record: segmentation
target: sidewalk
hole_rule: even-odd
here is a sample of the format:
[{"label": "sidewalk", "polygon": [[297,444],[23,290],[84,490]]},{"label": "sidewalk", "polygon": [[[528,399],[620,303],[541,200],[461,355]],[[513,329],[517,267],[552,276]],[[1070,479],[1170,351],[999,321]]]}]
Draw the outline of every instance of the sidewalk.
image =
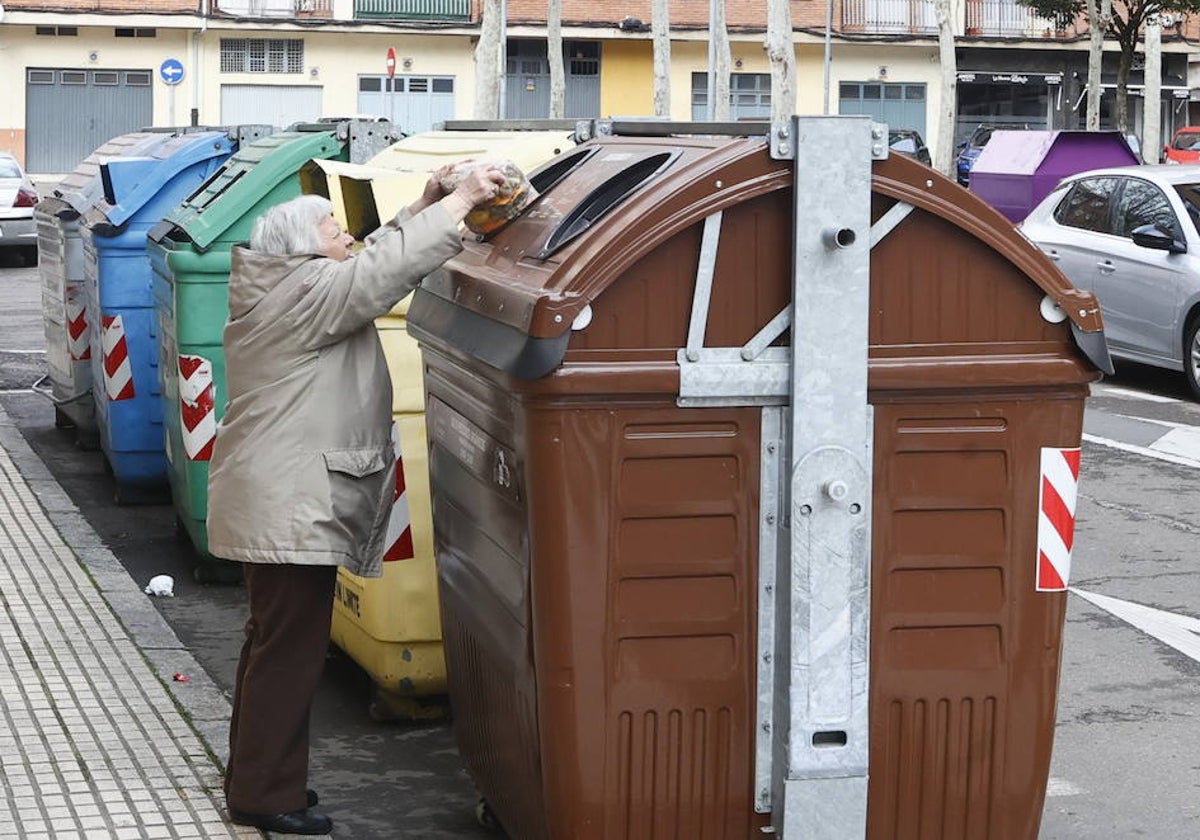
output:
[{"label": "sidewalk", "polygon": [[0,832],[0,837],[22,840],[162,840],[169,838],[262,838],[260,831],[229,825],[224,812],[220,764],[225,754],[230,706],[139,587],[94,532],[0,408]]}]

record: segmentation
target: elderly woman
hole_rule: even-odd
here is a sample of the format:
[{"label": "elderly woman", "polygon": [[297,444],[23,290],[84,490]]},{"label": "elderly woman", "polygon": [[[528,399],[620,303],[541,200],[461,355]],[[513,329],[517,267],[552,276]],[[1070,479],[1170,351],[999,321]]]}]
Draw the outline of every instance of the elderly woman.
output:
[{"label": "elderly woman", "polygon": [[232,822],[281,833],[327,834],[333,821],[310,810],[318,798],[307,786],[310,705],[320,677],[329,640],[334,585],[339,565],[367,578],[380,576],[384,534],[394,485],[395,458],[390,437],[392,393],[387,366],[373,322],[462,247],[458,225],[474,207],[495,197],[504,175],[491,167],[477,168],[448,196],[440,186],[442,171],[430,179],[421,198],[368,238],[366,248],[351,257],[352,237],[341,230],[326,199],[306,195],[269,209],[255,224],[248,247],[234,247],[229,288],[230,317],[223,332],[229,397],[210,463],[208,533],[213,555],[242,563],[250,613],[236,677],[225,793]]}]

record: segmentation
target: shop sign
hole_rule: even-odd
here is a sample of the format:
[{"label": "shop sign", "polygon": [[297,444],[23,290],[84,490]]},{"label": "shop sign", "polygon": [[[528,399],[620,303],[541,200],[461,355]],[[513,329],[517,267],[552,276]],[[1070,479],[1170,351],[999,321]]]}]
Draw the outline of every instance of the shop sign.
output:
[{"label": "shop sign", "polygon": [[964,83],[1018,84],[1021,85],[1028,84],[1031,79],[1036,82],[1041,82],[1048,85],[1058,85],[1062,83],[1063,77],[1061,73],[1049,73],[1045,74],[1033,73],[991,73],[966,72],[957,74],[957,81]]}]

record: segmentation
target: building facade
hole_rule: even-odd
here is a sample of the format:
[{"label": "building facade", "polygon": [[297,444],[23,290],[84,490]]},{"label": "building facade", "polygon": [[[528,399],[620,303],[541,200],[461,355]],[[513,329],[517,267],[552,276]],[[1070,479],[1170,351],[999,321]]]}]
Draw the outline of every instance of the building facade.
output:
[{"label": "building facade", "polygon": [[[143,126],[273,124],[359,114],[386,116],[408,133],[427,130],[443,120],[472,117],[476,95],[474,53],[480,30],[482,0],[6,0],[0,20],[0,77],[10,82],[0,101],[0,148],[16,153],[33,173],[65,172],[108,138]],[[814,0],[791,0],[797,72],[796,113],[862,113],[931,136],[942,95],[933,0],[832,0],[832,9]],[[1012,0],[966,0],[956,7],[958,131],[961,137],[981,122],[1061,129],[1082,126],[1088,37],[1082,26],[1059,31]],[[637,116],[652,114],[652,53],[649,0],[597,4],[592,0],[563,0],[563,29],[568,117]],[[544,0],[508,0],[504,115],[511,118],[546,116],[550,105]],[[733,119],[763,118],[771,113],[770,69],[765,51],[766,0],[726,0],[731,57],[730,112]],[[708,2],[672,0],[671,117],[686,120],[707,114]],[[1162,137],[1189,121],[1188,36],[1200,31],[1183,21],[1163,30]],[[1109,123],[1117,54],[1106,54],[1105,116]],[[1133,125],[1140,125],[1140,71],[1135,72],[1130,112]],[[825,15],[831,14],[827,71]]]}]

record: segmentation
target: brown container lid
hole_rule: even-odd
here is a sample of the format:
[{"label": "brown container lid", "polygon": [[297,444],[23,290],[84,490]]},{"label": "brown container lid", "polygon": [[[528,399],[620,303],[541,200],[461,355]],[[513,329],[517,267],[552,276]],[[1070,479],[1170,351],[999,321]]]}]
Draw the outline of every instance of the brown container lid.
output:
[{"label": "brown container lid", "polygon": [[[576,318],[631,266],[677,234],[713,214],[771,192],[792,188],[793,162],[771,158],[765,137],[610,137],[588,142],[546,164],[529,177],[540,195],[520,217],[490,237],[466,242],[464,251],[424,281],[412,304],[408,322],[417,338],[433,337],[494,367],[528,380],[546,375],[562,362]],[[873,164],[874,196],[906,203],[953,224],[1008,261],[1062,309],[1085,353],[1103,370],[1108,367],[1099,305],[1092,293],[1074,288],[1056,267],[995,210],[948,179],[904,156],[894,155]]]}]

